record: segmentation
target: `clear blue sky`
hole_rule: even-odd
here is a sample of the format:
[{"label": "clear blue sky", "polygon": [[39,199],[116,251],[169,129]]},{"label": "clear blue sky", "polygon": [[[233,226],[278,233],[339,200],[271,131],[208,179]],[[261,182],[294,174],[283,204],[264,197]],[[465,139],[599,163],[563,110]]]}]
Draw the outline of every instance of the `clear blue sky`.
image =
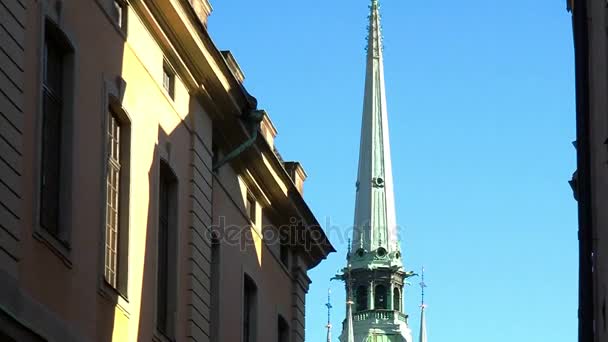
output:
[{"label": "clear blue sky", "polygon": [[[504,1],[490,0],[444,1],[382,0],[386,80],[398,223],[406,229],[400,240],[407,268],[419,271],[423,263],[427,271],[427,318],[429,341],[510,342],[514,340],[564,342],[575,341],[577,323],[577,236],[576,203],[567,182],[575,168],[575,123],[573,53],[571,23],[565,0]],[[310,176],[305,185],[305,198],[326,229],[333,227],[330,236],[338,251],[311,272],[312,284],[307,299],[307,342],[324,341],[326,312],[324,304],[330,277],[345,264],[346,240],[333,230],[352,226],[364,75],[367,0],[301,1],[269,1],[213,0],[214,10],[209,22],[210,33],[220,48],[232,50],[246,75],[245,85],[269,113],[279,131],[277,146],[286,160],[300,160]],[[420,289],[413,285],[406,291],[406,305],[415,339],[418,335]],[[344,314],[344,289],[334,281],[334,342],[338,336]]]}]

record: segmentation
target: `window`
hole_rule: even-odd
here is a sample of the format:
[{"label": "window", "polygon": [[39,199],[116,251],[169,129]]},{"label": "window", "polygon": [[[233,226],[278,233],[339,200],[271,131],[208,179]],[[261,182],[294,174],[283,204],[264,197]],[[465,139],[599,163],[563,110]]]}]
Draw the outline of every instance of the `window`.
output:
[{"label": "window", "polygon": [[387,290],[385,286],[383,285],[377,285],[375,288],[374,308],[377,309],[387,309]]},{"label": "window", "polygon": [[394,288],[393,293],[393,310],[400,311],[401,309],[401,301],[400,292],[398,288]]},{"label": "window", "polygon": [[279,234],[280,238],[280,252],[279,250],[280,255],[280,259],[281,263],[287,267],[289,267],[289,236],[286,230],[282,230]]},{"label": "window", "polygon": [[67,129],[65,123],[67,90],[68,76],[71,68],[68,59],[72,52],[67,40],[56,26],[47,20],[45,24],[45,37],[43,51],[43,73],[42,96],[41,155],[39,223],[42,228],[49,233],[67,243],[67,237],[61,236],[60,203],[62,203],[62,192],[66,192],[65,185],[61,183],[62,173],[67,170],[62,170],[62,162],[66,162],[67,158],[64,148],[70,145],[63,140]]},{"label": "window", "polygon": [[176,284],[177,276],[176,261],[177,235],[176,212],[177,186],[177,179],[167,164],[161,160],[159,182],[158,233],[157,284],[157,327],[158,331],[168,338],[173,339],[175,334],[175,324],[174,317],[176,310]]},{"label": "window", "polygon": [[256,202],[253,196],[249,194],[248,193],[246,200],[245,207],[246,213],[250,221],[254,224],[256,223]]},{"label": "window", "polygon": [[127,15],[128,11],[127,7],[126,0],[113,0],[112,9],[112,17],[117,27],[121,29],[121,31],[126,32],[127,20]]},{"label": "window", "polygon": [[255,342],[256,330],[256,321],[257,299],[257,288],[253,280],[249,276],[245,275],[244,280],[243,310],[243,342]]},{"label": "window", "polygon": [[110,108],[108,112],[106,132],[106,201],[104,237],[105,241],[104,260],[104,278],[107,284],[126,297],[127,293],[128,267],[128,233],[129,191],[130,125],[125,115],[119,115],[119,111]]},{"label": "window", "polygon": [[176,98],[175,97],[175,74],[171,68],[167,65],[166,64],[163,68],[163,87],[167,92],[172,99]]},{"label": "window", "polygon": [[281,316],[279,314],[278,321],[278,331],[277,335],[278,337],[277,341],[280,342],[288,342],[289,340],[289,327],[286,320]]},{"label": "window", "polygon": [[356,291],[356,311],[360,311],[367,310],[368,308],[368,291],[366,286],[359,286]]}]

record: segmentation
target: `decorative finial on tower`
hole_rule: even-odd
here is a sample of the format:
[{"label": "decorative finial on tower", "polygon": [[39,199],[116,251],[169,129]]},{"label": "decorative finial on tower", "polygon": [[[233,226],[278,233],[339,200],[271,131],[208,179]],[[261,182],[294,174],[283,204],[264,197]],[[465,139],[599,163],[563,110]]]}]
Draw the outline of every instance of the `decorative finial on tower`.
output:
[{"label": "decorative finial on tower", "polygon": [[351,253],[351,239],[348,239],[347,256],[346,254],[347,262],[350,263]]},{"label": "decorative finial on tower", "polygon": [[424,301],[424,293],[425,289],[427,286],[424,281],[424,266],[422,267],[421,276],[421,281],[419,284],[421,288],[421,307],[423,310],[425,306]]},{"label": "decorative finial on tower", "polygon": [[[347,332],[346,336],[347,338],[346,342],[354,342],[354,330],[353,326],[352,307],[354,303],[352,295],[352,290],[351,265],[349,257],[347,268],[347,299],[346,303],[347,307]],[[349,243],[350,246],[350,240]]]},{"label": "decorative finial on tower", "polygon": [[331,331],[332,327],[331,320],[331,310],[333,306],[331,304],[331,290],[329,287],[328,291],[327,302],[325,305],[327,307],[328,311],[328,319],[326,327],[327,329],[327,342],[331,342]]},{"label": "decorative finial on tower", "polygon": [[419,342],[427,342],[426,322],[425,317],[425,311],[426,305],[424,302],[424,291],[427,286],[424,281],[424,267],[422,267],[421,279],[420,286],[422,291],[421,296],[422,296],[421,305],[421,312],[420,331]]}]

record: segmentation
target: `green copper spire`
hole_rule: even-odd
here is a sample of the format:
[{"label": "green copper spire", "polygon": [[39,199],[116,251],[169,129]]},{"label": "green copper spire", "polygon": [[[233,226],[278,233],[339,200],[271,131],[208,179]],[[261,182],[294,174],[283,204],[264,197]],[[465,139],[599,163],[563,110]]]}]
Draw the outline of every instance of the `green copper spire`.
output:
[{"label": "green copper spire", "polygon": [[398,243],[390,150],[385,88],[381,29],[378,0],[371,0],[367,42],[366,71],[360,142],[353,238],[347,258],[348,264],[337,277],[345,282],[349,300],[346,308],[347,316],[344,322],[340,342],[363,341],[392,342],[412,342],[411,331],[408,325],[408,317],[405,313],[403,302],[406,279],[414,273],[405,271]]},{"label": "green copper spire", "polygon": [[359,157],[353,239],[353,249],[360,253],[374,251],[383,248],[388,253],[399,251],[397,236],[395,207],[393,189],[393,181],[390,151],[388,121],[385,90],[382,41],[379,8],[378,1],[372,0],[370,7],[369,27],[367,47],[366,74]]}]

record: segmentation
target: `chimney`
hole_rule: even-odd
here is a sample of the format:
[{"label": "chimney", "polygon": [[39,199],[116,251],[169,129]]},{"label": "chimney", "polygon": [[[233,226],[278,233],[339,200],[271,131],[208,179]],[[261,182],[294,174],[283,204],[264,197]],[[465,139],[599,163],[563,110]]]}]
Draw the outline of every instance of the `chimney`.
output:
[{"label": "chimney", "polygon": [[207,21],[208,17],[212,11],[212,8],[208,0],[188,0],[195,14],[206,29],[207,25]]},{"label": "chimney", "polygon": [[245,77],[242,71],[235,58],[231,52],[227,50],[223,50],[225,51],[221,51],[221,53],[225,60],[230,70],[236,79],[241,83],[243,83]]},{"label": "chimney", "polygon": [[277,134],[277,131],[275,127],[269,117],[267,113],[265,111],[265,114],[260,125],[261,134],[265,139],[270,146],[272,150],[275,150],[274,141],[275,138]]},{"label": "chimney", "polygon": [[284,164],[285,168],[296,186],[301,195],[303,195],[303,184],[307,177],[307,175],[303,168],[299,162],[295,162],[285,162]]}]

